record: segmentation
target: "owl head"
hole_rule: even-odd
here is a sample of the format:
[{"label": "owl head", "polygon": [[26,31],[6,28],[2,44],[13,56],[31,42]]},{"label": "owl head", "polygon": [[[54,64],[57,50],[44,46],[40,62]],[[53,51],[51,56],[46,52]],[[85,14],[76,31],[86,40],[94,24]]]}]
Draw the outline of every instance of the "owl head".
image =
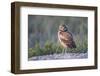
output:
[{"label": "owl head", "polygon": [[63,24],[59,26],[59,30],[64,32],[68,31],[67,25]]}]

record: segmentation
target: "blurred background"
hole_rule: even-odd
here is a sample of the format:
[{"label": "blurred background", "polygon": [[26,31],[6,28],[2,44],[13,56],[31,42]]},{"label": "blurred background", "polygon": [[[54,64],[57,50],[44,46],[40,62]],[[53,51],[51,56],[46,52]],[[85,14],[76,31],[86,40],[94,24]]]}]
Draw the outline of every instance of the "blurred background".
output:
[{"label": "blurred background", "polygon": [[59,25],[64,24],[66,24],[69,30],[72,34],[75,42],[78,49],[77,48],[78,52],[80,50],[85,51],[83,50],[87,51],[87,42],[88,36],[87,38],[88,30],[88,18],[86,17],[79,17],[63,16],[54,16],[38,15],[28,15],[28,47],[30,50],[30,47],[32,52],[32,48],[44,48],[46,44],[47,45],[48,45],[49,47],[50,43],[57,45],[59,44],[58,40],[58,36],[57,32],[58,32]]}]

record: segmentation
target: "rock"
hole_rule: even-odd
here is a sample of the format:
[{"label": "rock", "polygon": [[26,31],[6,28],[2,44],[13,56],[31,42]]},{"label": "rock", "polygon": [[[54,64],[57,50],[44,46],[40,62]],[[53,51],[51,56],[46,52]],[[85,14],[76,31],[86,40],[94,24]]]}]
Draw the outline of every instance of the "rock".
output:
[{"label": "rock", "polygon": [[50,60],[63,59],[81,59],[88,58],[88,53],[63,53],[65,54],[62,53],[60,54],[55,54],[49,55],[39,56],[35,56],[28,59],[29,61],[34,60]]}]

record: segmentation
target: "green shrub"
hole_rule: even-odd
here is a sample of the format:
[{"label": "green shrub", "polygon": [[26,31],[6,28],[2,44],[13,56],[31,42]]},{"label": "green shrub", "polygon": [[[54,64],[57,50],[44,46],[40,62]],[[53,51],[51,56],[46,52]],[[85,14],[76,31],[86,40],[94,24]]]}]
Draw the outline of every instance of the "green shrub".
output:
[{"label": "green shrub", "polygon": [[46,41],[43,48],[40,47],[39,43],[36,43],[34,47],[33,48],[29,48],[28,53],[28,57],[37,56],[48,55],[56,53],[58,54],[59,53],[66,53],[64,52],[71,53],[86,53],[88,49],[87,41],[88,40],[84,38],[84,40],[80,39],[77,35],[77,37],[75,37],[75,41],[77,48],[72,49],[68,48],[66,48],[66,49],[61,46],[60,43],[54,43],[48,40]]}]

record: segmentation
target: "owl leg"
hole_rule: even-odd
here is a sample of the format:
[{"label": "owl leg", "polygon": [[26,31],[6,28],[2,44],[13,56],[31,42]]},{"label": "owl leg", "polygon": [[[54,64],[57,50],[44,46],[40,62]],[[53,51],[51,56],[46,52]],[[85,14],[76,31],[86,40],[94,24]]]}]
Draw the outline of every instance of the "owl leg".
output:
[{"label": "owl leg", "polygon": [[62,54],[64,54],[64,49],[63,47]]},{"label": "owl leg", "polygon": [[65,54],[66,52],[68,49],[69,48],[65,48]]},{"label": "owl leg", "polygon": [[67,53],[68,48],[65,48],[65,53]]},{"label": "owl leg", "polygon": [[65,54],[66,53],[66,49],[64,47],[63,50],[62,54]]}]

